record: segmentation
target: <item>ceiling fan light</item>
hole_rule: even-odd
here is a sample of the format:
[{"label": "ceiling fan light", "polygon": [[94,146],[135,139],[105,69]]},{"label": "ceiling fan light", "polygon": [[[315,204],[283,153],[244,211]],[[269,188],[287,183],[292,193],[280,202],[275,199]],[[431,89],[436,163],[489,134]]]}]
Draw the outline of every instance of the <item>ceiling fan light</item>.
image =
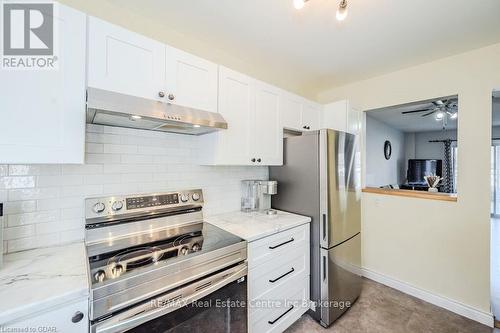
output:
[{"label": "ceiling fan light", "polygon": [[336,17],[338,21],[342,21],[346,18],[348,14],[347,1],[345,0],[341,0],[341,1],[338,8],[336,13]]},{"label": "ceiling fan light", "polygon": [[299,10],[303,8],[305,4],[305,0],[293,0],[293,4],[296,9]]},{"label": "ceiling fan light", "polygon": [[438,112],[437,112],[435,116],[436,120],[441,120],[443,119],[445,115],[444,112],[440,111]]}]

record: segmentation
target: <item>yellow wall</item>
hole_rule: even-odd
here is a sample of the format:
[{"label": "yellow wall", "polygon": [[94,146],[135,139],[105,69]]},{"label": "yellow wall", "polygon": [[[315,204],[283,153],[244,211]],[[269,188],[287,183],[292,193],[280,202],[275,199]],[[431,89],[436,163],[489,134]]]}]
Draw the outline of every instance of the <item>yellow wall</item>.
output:
[{"label": "yellow wall", "polygon": [[367,110],[455,94],[459,95],[458,164],[458,203],[452,203],[363,193],[362,204],[363,266],[367,269],[407,283],[424,290],[456,301],[486,312],[490,313],[489,292],[489,251],[490,231],[489,220],[490,198],[490,160],[491,98],[492,89],[500,87],[500,44],[491,46],[374,78],[331,89],[320,93],[317,98],[324,103],[342,99],[348,99],[363,110]]},{"label": "yellow wall", "polygon": [[243,61],[239,58],[231,55],[222,50],[215,47],[193,36],[187,35],[173,29],[165,24],[153,21],[136,13],[118,5],[119,1],[110,2],[106,0],[59,0],[60,3],[65,4],[88,14],[105,20],[128,29],[198,56],[224,66],[277,86],[294,93],[310,98],[314,97],[314,92],[310,91],[304,91],[302,83],[298,82],[292,70],[288,76],[274,77],[267,68]]}]

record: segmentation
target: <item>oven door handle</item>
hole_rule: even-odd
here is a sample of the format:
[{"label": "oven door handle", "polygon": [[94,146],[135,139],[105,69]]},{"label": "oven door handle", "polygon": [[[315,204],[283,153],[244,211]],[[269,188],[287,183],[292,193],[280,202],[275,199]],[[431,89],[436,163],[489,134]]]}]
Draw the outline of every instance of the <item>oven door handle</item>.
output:
[{"label": "oven door handle", "polygon": [[243,263],[230,269],[226,270],[170,293],[166,294],[104,320],[92,325],[91,333],[112,333],[123,332],[131,329],[156,318],[167,314],[204,297],[217,290],[247,275],[247,264]]}]

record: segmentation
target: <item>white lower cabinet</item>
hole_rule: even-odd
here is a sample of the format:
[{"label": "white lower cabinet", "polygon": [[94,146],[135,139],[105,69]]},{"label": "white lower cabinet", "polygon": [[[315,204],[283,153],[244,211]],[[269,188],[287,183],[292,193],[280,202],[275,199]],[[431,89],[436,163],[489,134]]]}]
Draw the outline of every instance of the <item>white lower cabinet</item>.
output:
[{"label": "white lower cabinet", "polygon": [[248,283],[248,297],[250,304],[248,316],[249,324],[249,332],[282,332],[298,319],[309,309],[309,290],[310,268],[309,245],[309,225],[305,224],[273,235],[248,244],[248,260],[249,264]]},{"label": "white lower cabinet", "polygon": [[70,333],[89,333],[88,303],[88,299],[86,298],[76,302],[70,303],[53,309],[49,309],[15,322],[7,323],[1,326],[3,332],[47,332]]}]

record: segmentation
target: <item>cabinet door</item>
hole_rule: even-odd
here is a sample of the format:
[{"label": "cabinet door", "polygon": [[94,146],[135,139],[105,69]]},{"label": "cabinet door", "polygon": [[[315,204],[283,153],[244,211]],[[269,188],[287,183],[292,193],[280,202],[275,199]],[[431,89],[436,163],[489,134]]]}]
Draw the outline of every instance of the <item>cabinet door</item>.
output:
[{"label": "cabinet door", "polygon": [[16,322],[6,324],[2,326],[8,332],[25,332],[25,328],[30,328],[29,332],[61,332],[84,333],[89,333],[88,300],[85,299],[78,302],[65,305],[59,308],[46,310],[42,309],[43,313],[37,314]]},{"label": "cabinet door", "polygon": [[316,130],[320,128],[320,118],[321,106],[317,104],[312,102],[306,101],[303,106],[302,119],[302,130]]},{"label": "cabinet door", "polygon": [[255,105],[255,91],[253,79],[224,67],[220,67],[219,76],[219,113],[224,117],[228,124],[228,129],[217,132],[218,140],[215,164],[238,165],[249,165],[256,164],[251,162],[251,146],[250,137],[252,126],[252,116]]},{"label": "cabinet door", "polygon": [[348,103],[345,99],[337,102],[331,103],[324,106],[322,124],[323,127],[346,132],[348,131]]},{"label": "cabinet door", "polygon": [[217,112],[218,68],[216,64],[177,49],[167,46],[166,57],[166,92],[168,101],[180,105],[213,112]]},{"label": "cabinet door", "polygon": [[93,17],[89,17],[88,40],[88,86],[135,96],[152,99],[160,99],[159,92],[164,91],[165,73],[165,45],[156,41]]},{"label": "cabinet door", "polygon": [[361,111],[358,110],[351,107],[349,107],[347,111],[347,132],[349,133],[356,134],[360,134],[361,128],[362,127],[361,122]]},{"label": "cabinet door", "polygon": [[255,87],[255,97],[254,124],[251,137],[253,157],[256,158],[257,165],[281,165],[283,160],[282,152],[283,146],[283,130],[280,124],[280,93],[278,89],[274,87],[261,82],[256,82]]},{"label": "cabinet door", "polygon": [[281,125],[282,127],[294,130],[302,130],[302,117],[303,99],[297,96],[290,94],[286,92],[281,93],[280,105],[280,109]]},{"label": "cabinet door", "polygon": [[0,76],[0,87],[2,94],[0,101],[0,163],[84,163],[85,122],[85,66],[86,44],[86,18],[85,14],[59,4],[57,35],[59,48],[58,65],[58,70],[3,70]]}]

